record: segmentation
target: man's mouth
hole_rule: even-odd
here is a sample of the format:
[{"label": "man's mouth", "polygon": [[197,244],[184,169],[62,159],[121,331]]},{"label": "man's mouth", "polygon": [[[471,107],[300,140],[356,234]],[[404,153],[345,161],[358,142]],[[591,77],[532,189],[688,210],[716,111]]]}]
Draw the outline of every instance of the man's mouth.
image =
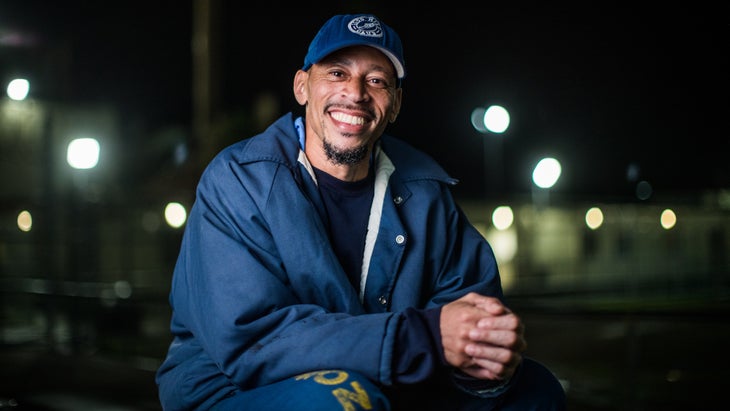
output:
[{"label": "man's mouth", "polygon": [[334,111],[336,112],[331,112],[331,116],[334,120],[348,124],[358,126],[364,125],[366,121],[364,117],[351,115],[341,112]]}]

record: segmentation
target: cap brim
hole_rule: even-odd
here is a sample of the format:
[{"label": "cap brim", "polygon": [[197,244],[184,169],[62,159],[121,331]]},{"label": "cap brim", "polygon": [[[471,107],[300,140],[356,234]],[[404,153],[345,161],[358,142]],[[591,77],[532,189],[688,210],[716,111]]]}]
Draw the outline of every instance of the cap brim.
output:
[{"label": "cap brim", "polygon": [[378,50],[388,57],[395,69],[396,73],[398,79],[403,79],[405,75],[404,66],[392,52],[384,48],[365,41],[347,41],[332,45],[325,50],[320,51],[316,56],[309,56],[311,59],[302,69],[306,71],[314,64],[318,63],[327,56],[337,51],[345,48],[359,45],[372,47]]}]

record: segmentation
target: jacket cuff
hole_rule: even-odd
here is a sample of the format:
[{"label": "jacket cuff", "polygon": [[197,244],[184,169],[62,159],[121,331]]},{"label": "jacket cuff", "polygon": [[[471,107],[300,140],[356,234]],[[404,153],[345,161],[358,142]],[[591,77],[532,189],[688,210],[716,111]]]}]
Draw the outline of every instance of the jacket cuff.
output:
[{"label": "jacket cuff", "polygon": [[507,380],[486,380],[478,379],[468,375],[457,369],[451,373],[451,378],[456,387],[465,392],[472,395],[483,398],[495,398],[501,396],[513,386],[513,382],[518,378],[522,367],[520,363],[513,375]]}]

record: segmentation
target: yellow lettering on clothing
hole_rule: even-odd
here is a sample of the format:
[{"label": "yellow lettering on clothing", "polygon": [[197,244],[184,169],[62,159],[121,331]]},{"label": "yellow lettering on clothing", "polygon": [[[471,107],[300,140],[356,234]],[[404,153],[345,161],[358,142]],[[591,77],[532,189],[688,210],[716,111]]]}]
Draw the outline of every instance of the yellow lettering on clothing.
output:
[{"label": "yellow lettering on clothing", "polygon": [[295,377],[296,380],[304,380],[309,378],[314,377],[314,381],[320,384],[325,385],[334,385],[339,384],[347,380],[349,376],[347,372],[339,370],[324,370],[301,374]]},{"label": "yellow lettering on clothing", "polygon": [[333,395],[337,398],[338,402],[342,405],[344,411],[355,411],[355,407],[353,403],[359,404],[363,409],[368,410],[373,409],[366,391],[361,386],[356,380],[350,384],[355,391],[349,391],[344,388],[338,388],[332,391]]},{"label": "yellow lettering on clothing", "polygon": [[[356,381],[352,381],[350,385],[353,390],[351,391],[345,388],[336,388],[331,392],[342,406],[344,411],[356,411],[355,403],[359,405],[365,410],[370,410],[372,407],[367,391]],[[313,378],[316,383],[324,385],[335,385],[344,383],[350,376],[347,372],[340,370],[324,370],[300,374],[295,377],[296,380],[306,380]]]}]

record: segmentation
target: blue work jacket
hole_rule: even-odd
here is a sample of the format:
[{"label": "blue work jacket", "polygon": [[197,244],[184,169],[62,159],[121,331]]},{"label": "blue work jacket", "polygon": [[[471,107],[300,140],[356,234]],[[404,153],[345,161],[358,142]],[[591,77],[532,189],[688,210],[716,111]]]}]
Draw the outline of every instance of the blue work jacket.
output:
[{"label": "blue work jacket", "polygon": [[156,375],[161,401],[165,409],[192,408],[212,402],[236,389],[247,390],[310,371],[326,369],[351,369],[385,385],[393,383],[392,367],[396,334],[401,312],[408,308],[437,308],[472,291],[502,298],[500,278],[492,249],[456,204],[449,187],[457,183],[432,158],[394,137],[383,134],[374,149],[375,193],[370,213],[360,293],[351,285],[332,248],[327,233],[327,219],[312,170],[302,149],[292,113],[282,116],[262,133],[224,148],[209,164],[200,179],[174,271],[169,299],[172,309],[171,330],[173,337],[167,356]]}]

